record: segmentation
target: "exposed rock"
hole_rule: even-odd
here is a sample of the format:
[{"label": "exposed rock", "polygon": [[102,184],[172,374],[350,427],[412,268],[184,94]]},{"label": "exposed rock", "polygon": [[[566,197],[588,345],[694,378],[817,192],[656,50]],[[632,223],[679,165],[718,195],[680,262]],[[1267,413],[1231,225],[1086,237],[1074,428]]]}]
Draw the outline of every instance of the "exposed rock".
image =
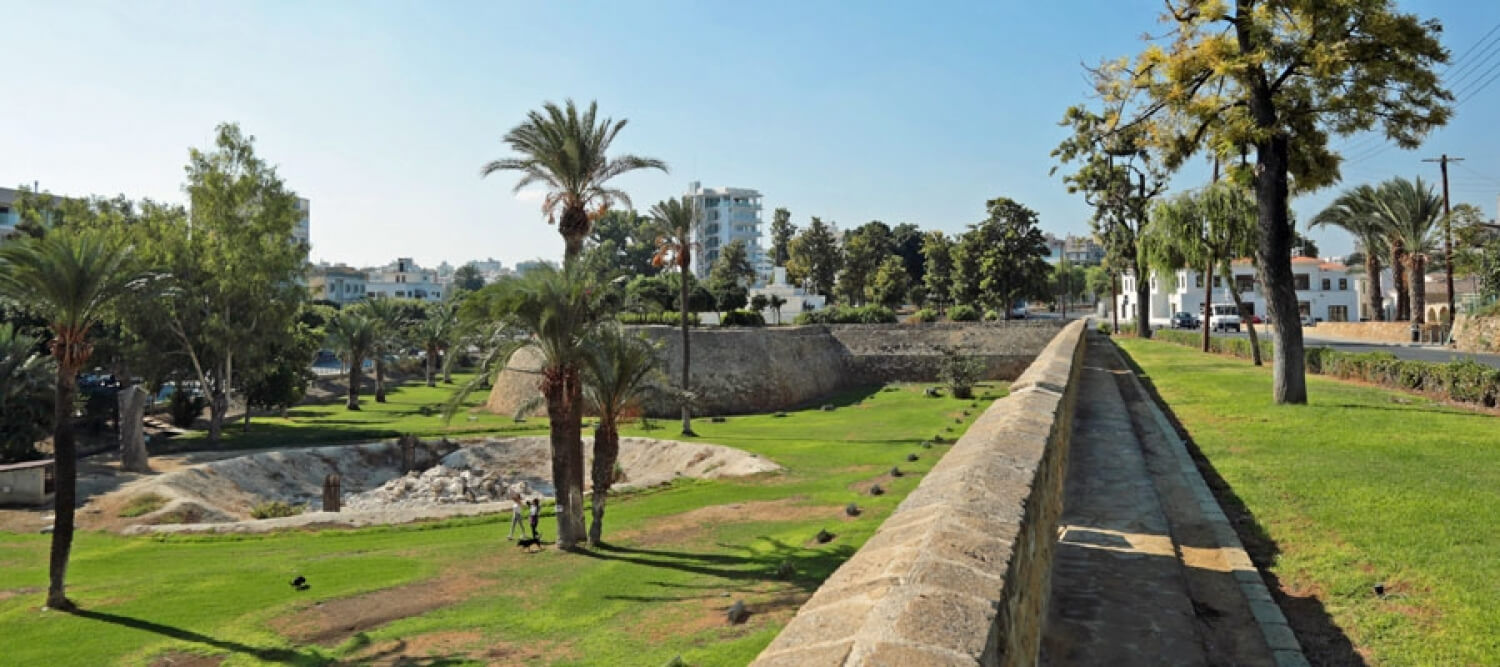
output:
[{"label": "exposed rock", "polygon": [[884,490],[879,484],[875,484],[870,487],[869,491],[870,495],[875,496],[879,496],[884,494]]},{"label": "exposed rock", "polygon": [[904,472],[899,469],[899,467],[893,467],[890,472],[891,477],[898,478],[904,476]]},{"label": "exposed rock", "polygon": [[736,600],[728,610],[726,615],[730,624],[738,625],[743,623],[749,618],[750,614],[743,600]]},{"label": "exposed rock", "polygon": [[835,538],[835,535],[829,532],[825,529],[821,529],[816,536],[816,541],[821,544],[825,544],[831,541]]},{"label": "exposed rock", "polygon": [[914,453],[909,453],[906,457],[906,461],[911,462],[915,462],[919,460],[919,456]]},{"label": "exposed rock", "polygon": [[847,515],[853,517],[861,515],[861,510],[857,504],[852,502],[845,506],[845,511]]}]

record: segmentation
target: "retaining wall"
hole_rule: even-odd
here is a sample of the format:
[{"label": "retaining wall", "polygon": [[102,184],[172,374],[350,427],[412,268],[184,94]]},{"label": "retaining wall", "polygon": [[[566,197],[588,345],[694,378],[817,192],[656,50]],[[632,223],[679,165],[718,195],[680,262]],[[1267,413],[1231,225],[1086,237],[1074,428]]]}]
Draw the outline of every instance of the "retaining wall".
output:
[{"label": "retaining wall", "polygon": [[1475,317],[1460,313],[1455,320],[1453,338],[1456,349],[1466,353],[1491,353],[1500,352],[1500,317]]},{"label": "retaining wall", "polygon": [[[1065,323],[1058,320],[1030,320],[1013,322],[864,325],[822,325],[756,328],[690,329],[690,383],[698,398],[695,414],[710,415],[776,411],[806,405],[841,390],[895,381],[936,381],[943,350],[951,348],[980,359],[986,366],[986,379],[1014,380]],[[538,391],[540,355],[522,349],[497,379],[486,406],[492,411],[510,415]],[[681,330],[660,325],[631,327],[662,344],[662,369],[675,387],[681,380]],[[664,396],[645,405],[647,415],[674,417],[681,408]]]},{"label": "retaining wall", "polygon": [[1392,322],[1372,322],[1319,322],[1315,326],[1304,330],[1305,336],[1321,336],[1374,342],[1393,343],[1411,343],[1410,321]]},{"label": "retaining wall", "polygon": [[1062,328],[1011,386],[1011,394],[991,405],[854,556],[833,573],[753,664],[762,667],[817,665],[1034,665],[1037,661],[1063,489],[1077,386],[1085,340],[1082,320]]}]

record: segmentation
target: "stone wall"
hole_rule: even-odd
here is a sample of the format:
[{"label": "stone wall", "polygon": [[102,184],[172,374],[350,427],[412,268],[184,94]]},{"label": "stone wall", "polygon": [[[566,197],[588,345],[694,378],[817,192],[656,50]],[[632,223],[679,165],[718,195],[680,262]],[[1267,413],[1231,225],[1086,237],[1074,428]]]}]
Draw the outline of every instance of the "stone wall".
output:
[{"label": "stone wall", "polygon": [[1467,353],[1493,353],[1500,352],[1500,317],[1474,317],[1464,314],[1459,314],[1455,321],[1453,336],[1455,346],[1459,351]]},{"label": "stone wall", "polygon": [[753,664],[762,667],[817,665],[1034,665],[1037,661],[1063,489],[1072,420],[1085,337],[1082,320],[1066,326],[1012,385],[1010,395],[991,406],[853,557],[832,574]]},{"label": "stone wall", "polygon": [[[986,379],[1015,379],[1062,326],[1059,320],[1033,320],[1020,322],[851,325],[710,329],[690,329],[691,384],[698,397],[697,414],[709,415],[775,411],[805,405],[842,390],[893,381],[936,381],[943,348],[954,348],[983,360],[987,368]],[[511,414],[537,392],[539,356],[523,349],[497,380],[486,406],[499,414]],[[662,345],[662,368],[674,386],[681,381],[681,338],[679,329],[665,326],[632,327]],[[646,405],[648,415],[672,417],[681,409],[665,397]]]},{"label": "stone wall", "polygon": [[1320,322],[1315,326],[1304,330],[1304,336],[1320,336],[1373,342],[1394,343],[1411,343],[1410,321],[1398,322]]}]

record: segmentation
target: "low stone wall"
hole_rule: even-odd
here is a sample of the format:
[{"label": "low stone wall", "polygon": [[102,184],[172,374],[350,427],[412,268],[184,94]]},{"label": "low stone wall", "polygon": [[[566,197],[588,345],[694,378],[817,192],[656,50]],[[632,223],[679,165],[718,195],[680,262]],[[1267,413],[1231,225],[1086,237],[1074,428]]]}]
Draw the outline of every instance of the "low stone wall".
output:
[{"label": "low stone wall", "polygon": [[1065,326],[1012,385],[1010,395],[991,406],[851,559],[834,572],[753,664],[762,667],[817,665],[1036,665],[1050,584],[1051,560],[1060,513],[1072,419],[1085,340],[1082,320]]},{"label": "low stone wall", "polygon": [[1393,343],[1411,343],[1410,321],[1400,322],[1319,322],[1316,326],[1303,330],[1306,336],[1322,336],[1374,342]]},{"label": "low stone wall", "polygon": [[1459,314],[1454,323],[1453,340],[1457,350],[1467,353],[1493,353],[1500,352],[1500,317],[1474,317],[1464,314]]},{"label": "low stone wall", "polygon": [[[690,329],[691,385],[699,399],[694,413],[706,415],[777,411],[805,405],[842,390],[894,381],[936,381],[943,350],[951,348],[983,360],[987,368],[986,379],[1015,379],[1064,324],[1057,319],[1012,322],[863,325],[823,325],[760,328]],[[538,392],[540,355],[522,349],[497,379],[486,406],[495,413],[512,414]],[[680,383],[682,362],[680,329],[666,326],[632,326],[662,345],[662,368],[673,385]],[[647,415],[673,417],[681,408],[664,397],[645,405]]]}]

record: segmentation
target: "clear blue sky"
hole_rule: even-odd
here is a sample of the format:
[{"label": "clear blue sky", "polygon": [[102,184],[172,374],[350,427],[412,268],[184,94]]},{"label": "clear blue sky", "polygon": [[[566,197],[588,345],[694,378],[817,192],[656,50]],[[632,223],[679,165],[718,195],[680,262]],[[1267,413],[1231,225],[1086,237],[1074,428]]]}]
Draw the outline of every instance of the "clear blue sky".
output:
[{"label": "clear blue sky", "polygon": [[[506,154],[499,137],[544,100],[597,99],[604,114],[631,119],[615,148],[666,159],[673,171],[626,176],[620,182],[641,209],[682,191],[689,181],[760,189],[768,208],[787,206],[800,226],[813,214],[847,227],[875,219],[953,231],[981,217],[986,198],[1012,196],[1039,211],[1047,231],[1085,233],[1090,210],[1048,173],[1062,111],[1089,91],[1079,65],[1138,51],[1142,33],[1158,28],[1159,0],[835,3],[816,2],[114,2],[0,0],[7,93],[0,105],[0,185],[32,183],[59,194],[116,193],[178,201],[188,146],[207,146],[218,121],[239,121],[294,190],[312,200],[313,259],[373,264],[408,255],[427,265],[494,257],[506,262],[561,255],[561,243],[530,198],[512,195],[513,177],[478,178],[481,163]],[[1444,152],[1468,158],[1453,174],[1455,200],[1477,202],[1492,216],[1500,186],[1499,81],[1460,106],[1456,120],[1415,153],[1386,149],[1347,168],[1347,180],[1438,174],[1419,159]],[[1465,0],[1402,2],[1403,8],[1443,20],[1446,42],[1456,57],[1500,22],[1500,4]],[[1317,232],[1325,255],[1349,251],[1347,237]],[[1295,202],[1304,220],[1335,193],[1333,189]],[[1353,156],[1376,143],[1355,139]]]}]

